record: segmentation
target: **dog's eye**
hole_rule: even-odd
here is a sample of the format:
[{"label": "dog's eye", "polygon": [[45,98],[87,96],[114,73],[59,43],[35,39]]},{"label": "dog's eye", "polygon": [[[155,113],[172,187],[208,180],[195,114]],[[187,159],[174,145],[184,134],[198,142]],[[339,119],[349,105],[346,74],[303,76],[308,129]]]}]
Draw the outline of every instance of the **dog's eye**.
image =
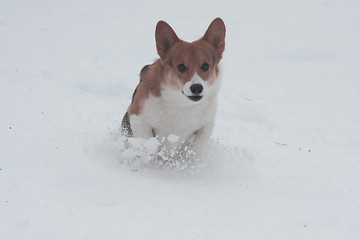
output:
[{"label": "dog's eye", "polygon": [[208,71],[209,67],[209,64],[207,63],[203,63],[200,68],[202,68],[200,69],[204,72]]},{"label": "dog's eye", "polygon": [[182,73],[184,73],[186,70],[187,69],[185,65],[183,64],[179,64],[177,67],[178,71]]}]

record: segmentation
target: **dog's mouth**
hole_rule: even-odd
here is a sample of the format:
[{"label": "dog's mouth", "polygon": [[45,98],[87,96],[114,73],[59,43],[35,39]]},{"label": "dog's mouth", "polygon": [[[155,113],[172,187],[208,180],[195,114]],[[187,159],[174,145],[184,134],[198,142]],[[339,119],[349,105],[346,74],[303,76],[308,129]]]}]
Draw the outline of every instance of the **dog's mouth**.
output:
[{"label": "dog's mouth", "polygon": [[199,101],[203,98],[201,97],[203,96],[197,95],[193,96],[187,96],[189,99],[195,102]]},{"label": "dog's mouth", "polygon": [[197,102],[201,100],[203,96],[201,95],[195,95],[189,96],[184,93],[184,91],[181,92],[189,99],[195,102]]}]

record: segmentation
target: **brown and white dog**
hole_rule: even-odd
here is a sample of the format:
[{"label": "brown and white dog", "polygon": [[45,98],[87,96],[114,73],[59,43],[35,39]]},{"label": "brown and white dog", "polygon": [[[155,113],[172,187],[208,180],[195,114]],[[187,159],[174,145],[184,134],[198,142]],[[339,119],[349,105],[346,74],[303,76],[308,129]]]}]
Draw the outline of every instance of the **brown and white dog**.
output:
[{"label": "brown and white dog", "polygon": [[131,103],[122,121],[122,129],[125,136],[146,139],[158,136],[167,150],[178,149],[182,146],[188,146],[196,153],[200,154],[211,134],[213,128],[216,111],[217,95],[220,85],[218,66],[225,48],[225,25],[221,18],[216,18],[209,26],[204,36],[198,40],[190,43],[179,39],[173,29],[165,21],[158,21],[156,28],[155,35],[157,51],[160,58],[150,65],[146,65],[140,72],[140,81],[133,95]]}]

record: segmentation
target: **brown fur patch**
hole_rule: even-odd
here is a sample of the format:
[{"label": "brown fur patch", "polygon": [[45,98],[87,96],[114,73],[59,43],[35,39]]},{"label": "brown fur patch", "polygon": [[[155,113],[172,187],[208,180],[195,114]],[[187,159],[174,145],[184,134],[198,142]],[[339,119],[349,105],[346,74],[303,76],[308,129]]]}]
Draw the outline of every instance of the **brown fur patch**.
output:
[{"label": "brown fur patch", "polygon": [[[217,65],[220,60],[217,56],[216,50],[211,44],[204,40],[200,40],[190,43],[184,41],[180,41],[175,44],[171,49],[168,54],[168,58],[163,60],[162,63],[164,71],[173,76],[174,78],[179,79],[182,85],[191,80],[191,79],[196,72],[200,77],[206,81],[210,79],[213,79],[213,75],[216,71]],[[180,64],[184,64],[186,68],[186,72],[182,73],[177,70],[177,66]],[[209,70],[205,72],[201,71],[201,66],[205,63],[209,64]],[[170,62],[172,64],[166,64]]]},{"label": "brown fur patch", "polygon": [[161,65],[158,59],[154,64],[150,65],[146,65],[141,71],[140,76],[140,81],[133,95],[132,103],[129,107],[128,111],[131,116],[133,114],[138,115],[142,112],[143,106],[146,100],[150,94],[159,98],[161,90],[161,79],[162,81],[161,72]]}]

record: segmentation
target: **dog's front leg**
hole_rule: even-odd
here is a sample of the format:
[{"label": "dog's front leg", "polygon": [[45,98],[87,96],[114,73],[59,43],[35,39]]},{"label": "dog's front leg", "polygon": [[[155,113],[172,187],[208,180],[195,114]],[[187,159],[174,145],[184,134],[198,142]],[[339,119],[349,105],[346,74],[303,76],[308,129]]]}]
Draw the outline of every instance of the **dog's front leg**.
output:
[{"label": "dog's front leg", "polygon": [[196,154],[201,155],[203,151],[205,146],[209,139],[213,129],[214,123],[209,123],[195,133],[195,138],[192,144],[192,149]]},{"label": "dog's front leg", "polygon": [[131,115],[130,118],[130,124],[133,132],[133,136],[137,138],[141,138],[148,139],[152,137],[153,137],[153,128],[143,120],[141,116],[135,115]]}]

